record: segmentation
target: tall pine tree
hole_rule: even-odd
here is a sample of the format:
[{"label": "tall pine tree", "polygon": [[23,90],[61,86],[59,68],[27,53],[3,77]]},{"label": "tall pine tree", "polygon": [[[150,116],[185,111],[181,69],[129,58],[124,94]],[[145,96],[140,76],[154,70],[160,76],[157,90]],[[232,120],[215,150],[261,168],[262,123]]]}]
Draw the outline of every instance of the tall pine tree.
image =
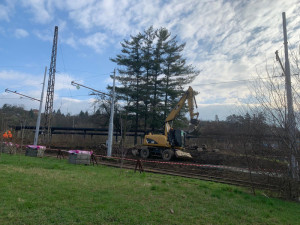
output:
[{"label": "tall pine tree", "polygon": [[142,63],[144,68],[143,83],[142,87],[141,92],[143,96],[144,108],[143,114],[144,118],[144,132],[146,133],[148,127],[149,113],[149,109],[151,96],[150,93],[152,80],[153,68],[153,54],[154,50],[153,48],[153,44],[155,37],[155,31],[152,26],[145,30],[144,33],[143,44],[142,49],[143,55],[142,59]]},{"label": "tall pine tree", "polygon": [[134,36],[130,36],[130,40],[124,40],[121,44],[122,48],[121,53],[111,60],[119,66],[116,79],[119,84],[116,90],[118,98],[128,104],[124,107],[128,115],[134,115],[135,133],[135,143],[137,143],[137,132],[140,126],[146,131],[149,128],[154,131],[162,128],[164,120],[172,108],[179,100],[188,84],[194,80],[198,73],[191,65],[186,65],[186,60],[182,55],[185,45],[184,43],[179,44],[175,37],[177,36],[172,37],[170,32],[165,28],[155,29],[150,26],[147,30]]},{"label": "tall pine tree", "polygon": [[117,81],[121,82],[122,86],[116,89],[117,93],[122,96],[123,99],[133,103],[126,106],[126,110],[135,114],[135,136],[134,143],[137,144],[137,133],[139,125],[140,103],[142,97],[140,93],[141,90],[140,86],[142,82],[142,55],[141,45],[143,37],[142,33],[136,36],[131,36],[131,40],[125,40],[121,43],[122,47],[122,54],[117,55],[116,59],[111,59],[112,61],[117,63],[120,66],[124,67],[124,69],[118,69],[120,76],[116,77]]}]

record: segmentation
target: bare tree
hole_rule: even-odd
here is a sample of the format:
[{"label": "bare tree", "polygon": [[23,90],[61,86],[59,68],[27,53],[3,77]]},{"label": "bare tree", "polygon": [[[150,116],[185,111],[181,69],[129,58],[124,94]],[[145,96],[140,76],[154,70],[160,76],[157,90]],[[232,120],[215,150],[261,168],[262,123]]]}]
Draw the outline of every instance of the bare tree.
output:
[{"label": "bare tree", "polygon": [[[285,83],[284,69],[279,58],[277,58],[280,63],[278,63],[274,60],[272,67],[266,61],[265,74],[257,72],[257,79],[251,83],[250,88],[253,98],[250,105],[250,112],[262,113],[266,119],[268,127],[264,135],[264,142],[266,146],[269,145],[271,150],[268,153],[269,158],[273,158],[275,160],[281,160],[286,163],[286,171],[282,171],[284,179],[283,187],[283,191],[292,198],[299,196],[299,189],[298,180],[292,176],[292,172],[291,165],[293,165],[292,158],[296,159],[296,165],[298,165],[299,155],[299,148],[297,142],[291,146],[292,141],[290,140],[289,129],[286,91]],[[292,64],[291,68],[292,74],[292,82],[293,98],[295,113],[296,131],[295,133],[297,141],[299,138],[300,106],[300,96],[299,92],[300,90],[299,67],[299,55],[295,52],[291,52]],[[298,173],[299,178],[299,170]]]}]

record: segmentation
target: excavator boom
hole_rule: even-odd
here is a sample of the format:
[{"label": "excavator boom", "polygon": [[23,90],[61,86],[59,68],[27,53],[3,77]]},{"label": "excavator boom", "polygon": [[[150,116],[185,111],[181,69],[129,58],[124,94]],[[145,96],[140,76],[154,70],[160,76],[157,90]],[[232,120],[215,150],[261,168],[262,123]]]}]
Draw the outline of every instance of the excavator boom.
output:
[{"label": "excavator boom", "polygon": [[188,90],[186,91],[177,104],[172,110],[165,120],[165,133],[168,133],[170,127],[169,122],[173,121],[179,113],[183,106],[184,106],[186,99],[188,103],[188,107],[190,115],[190,123],[195,126],[199,125],[198,124],[198,118],[199,114],[198,112],[194,112],[194,101],[197,109],[197,104],[196,104],[194,92],[192,88],[192,87],[189,86]]},{"label": "excavator boom", "polygon": [[[198,112],[196,113],[194,113],[194,104],[195,98],[194,93],[192,87],[189,87],[187,91],[185,93],[181,98],[177,104],[172,110],[165,120],[166,123],[174,120],[184,105],[185,101],[188,100],[188,105],[190,116],[191,119],[197,119],[199,114]],[[195,103],[196,107],[197,109],[197,105]],[[195,117],[196,115],[196,118]]]}]

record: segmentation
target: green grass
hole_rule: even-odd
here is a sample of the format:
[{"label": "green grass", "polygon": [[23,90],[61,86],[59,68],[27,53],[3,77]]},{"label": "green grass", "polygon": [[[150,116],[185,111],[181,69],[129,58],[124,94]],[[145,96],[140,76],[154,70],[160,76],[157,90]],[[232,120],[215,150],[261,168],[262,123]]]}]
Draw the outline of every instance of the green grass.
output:
[{"label": "green grass", "polygon": [[184,178],[146,173],[140,174],[132,171],[100,166],[96,167],[68,164],[66,160],[59,160],[55,158],[33,158],[18,155],[14,156],[4,154],[0,155],[0,224],[265,224],[300,224],[300,204],[259,196],[253,196],[245,189],[232,186]]}]

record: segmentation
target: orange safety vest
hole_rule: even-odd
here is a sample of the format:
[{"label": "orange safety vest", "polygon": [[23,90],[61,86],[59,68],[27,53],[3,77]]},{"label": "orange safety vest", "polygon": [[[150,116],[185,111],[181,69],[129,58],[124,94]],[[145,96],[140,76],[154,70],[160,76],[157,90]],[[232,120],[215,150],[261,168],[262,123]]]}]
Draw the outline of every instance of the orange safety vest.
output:
[{"label": "orange safety vest", "polygon": [[3,138],[6,139],[8,138],[8,134],[6,132],[3,134]]}]

